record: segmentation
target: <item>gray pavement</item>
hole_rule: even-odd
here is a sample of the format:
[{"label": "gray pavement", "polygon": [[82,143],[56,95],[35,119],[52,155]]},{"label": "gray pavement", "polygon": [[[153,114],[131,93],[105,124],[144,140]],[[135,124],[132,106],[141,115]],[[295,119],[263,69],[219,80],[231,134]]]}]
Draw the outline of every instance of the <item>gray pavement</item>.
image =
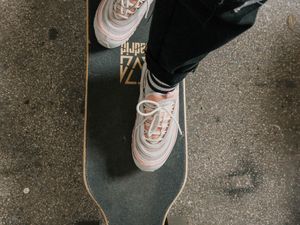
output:
[{"label": "gray pavement", "polygon": [[[189,162],[189,174],[187,184],[182,194],[171,211],[172,215],[181,215],[187,218],[190,225],[300,225],[300,36],[300,3],[296,0],[272,0],[260,11],[256,25],[250,30],[222,48],[210,54],[201,64],[195,74],[187,77],[187,86]],[[0,225],[71,225],[84,220],[95,220],[99,218],[96,208],[85,191],[82,179],[82,152],[84,85],[85,67],[85,1],[65,0],[1,0],[0,8]],[[295,15],[296,21],[294,32],[287,28],[287,19],[288,15]]]}]

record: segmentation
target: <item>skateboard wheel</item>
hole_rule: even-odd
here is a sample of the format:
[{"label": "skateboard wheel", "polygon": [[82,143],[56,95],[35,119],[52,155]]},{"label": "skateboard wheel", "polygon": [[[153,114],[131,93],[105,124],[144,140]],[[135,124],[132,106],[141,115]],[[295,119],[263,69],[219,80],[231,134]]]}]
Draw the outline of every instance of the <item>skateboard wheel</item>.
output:
[{"label": "skateboard wheel", "polygon": [[188,224],[187,220],[183,217],[179,216],[171,216],[167,218],[165,224],[166,225],[188,225]]}]

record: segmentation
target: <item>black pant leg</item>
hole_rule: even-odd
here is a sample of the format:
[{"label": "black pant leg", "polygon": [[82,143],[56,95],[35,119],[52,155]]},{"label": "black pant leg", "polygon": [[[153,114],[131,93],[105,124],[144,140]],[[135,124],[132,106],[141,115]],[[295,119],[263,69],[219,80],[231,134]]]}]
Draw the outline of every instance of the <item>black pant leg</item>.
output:
[{"label": "black pant leg", "polygon": [[146,55],[146,59],[149,70],[160,80],[165,83],[174,86],[184,78],[188,73],[196,68],[200,60],[204,58],[208,53],[223,45],[251,27],[255,21],[258,9],[262,3],[256,3],[242,8],[238,11],[233,11],[245,3],[245,0],[157,0],[155,6]]}]

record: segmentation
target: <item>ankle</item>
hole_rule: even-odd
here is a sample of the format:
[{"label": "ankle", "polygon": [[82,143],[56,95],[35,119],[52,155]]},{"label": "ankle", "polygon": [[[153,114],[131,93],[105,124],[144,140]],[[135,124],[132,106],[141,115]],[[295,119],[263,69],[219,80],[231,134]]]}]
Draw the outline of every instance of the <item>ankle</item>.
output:
[{"label": "ankle", "polygon": [[173,86],[171,86],[161,81],[153,74],[149,71],[147,74],[147,82],[152,91],[158,92],[164,94],[172,93],[172,92],[176,89],[177,85]]}]

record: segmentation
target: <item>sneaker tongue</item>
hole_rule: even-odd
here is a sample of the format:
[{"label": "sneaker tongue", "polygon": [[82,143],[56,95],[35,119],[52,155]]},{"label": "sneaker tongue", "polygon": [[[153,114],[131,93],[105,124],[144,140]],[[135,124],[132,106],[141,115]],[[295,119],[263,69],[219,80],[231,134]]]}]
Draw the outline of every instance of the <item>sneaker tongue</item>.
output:
[{"label": "sneaker tongue", "polygon": [[[149,94],[144,98],[147,100],[153,101],[159,103],[160,106],[165,108],[171,110],[172,106],[172,102],[170,105],[170,100],[174,99],[174,94],[175,93],[171,92],[167,94],[163,94],[155,92],[153,92]],[[154,119],[153,117],[148,121],[149,123],[154,122],[154,124],[153,128],[151,132],[156,132],[160,133],[165,131],[166,127],[162,128],[158,128],[159,123],[163,121],[162,120],[164,117],[165,113],[163,112],[159,112],[158,117],[154,117],[156,118],[155,121],[151,121]],[[145,103],[145,110],[150,111],[155,110],[156,106],[150,103]],[[154,140],[150,142],[156,143],[159,142],[159,139],[158,139],[160,135],[156,134],[154,134],[150,137]]]},{"label": "sneaker tongue", "polygon": [[158,92],[154,92],[152,93],[147,95],[145,99],[148,100],[156,102],[160,104],[160,106],[165,106],[170,105],[170,100],[175,99],[173,98],[174,94],[175,93],[171,92],[166,94],[156,93]]}]

